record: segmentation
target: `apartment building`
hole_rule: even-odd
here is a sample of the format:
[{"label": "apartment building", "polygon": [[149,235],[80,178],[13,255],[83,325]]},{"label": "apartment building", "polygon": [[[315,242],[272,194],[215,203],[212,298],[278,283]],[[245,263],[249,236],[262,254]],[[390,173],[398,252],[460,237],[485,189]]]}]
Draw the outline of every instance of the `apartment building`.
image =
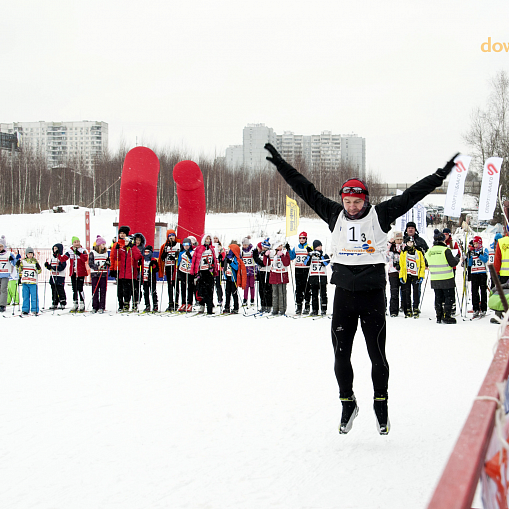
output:
[{"label": "apartment building", "polygon": [[66,164],[70,161],[79,159],[87,170],[91,170],[95,158],[108,148],[108,126],[107,122],[93,121],[69,122],[50,122],[40,121],[38,122],[26,122],[0,123],[0,131],[8,133],[19,133],[21,140],[21,148],[29,147],[40,153],[47,159],[48,169]]},{"label": "apartment building", "polygon": [[366,174],[365,149],[365,139],[355,134],[345,135],[334,134],[330,131],[323,131],[317,135],[302,135],[287,131],[282,134],[276,134],[273,129],[261,124],[248,124],[243,130],[243,145],[236,145],[226,148],[226,162],[229,168],[243,167],[250,170],[259,170],[267,167],[265,143],[269,142],[274,145],[286,160],[293,162],[303,159],[310,168],[317,169],[332,170],[345,163],[357,170],[362,179]]}]

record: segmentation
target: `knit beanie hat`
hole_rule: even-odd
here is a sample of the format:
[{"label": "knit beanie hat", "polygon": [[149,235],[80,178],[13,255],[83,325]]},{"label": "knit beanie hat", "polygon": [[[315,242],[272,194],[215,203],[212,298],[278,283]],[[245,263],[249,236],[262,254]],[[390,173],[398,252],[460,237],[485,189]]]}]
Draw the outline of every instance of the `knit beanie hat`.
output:
[{"label": "knit beanie hat", "polygon": [[[341,189],[341,198],[348,197],[360,198],[364,200],[368,200],[369,193],[366,184],[362,180],[353,178],[346,181],[343,185]],[[359,190],[354,190],[353,188],[357,188]]]},{"label": "knit beanie hat", "polygon": [[269,249],[271,248],[271,244],[270,243],[269,238],[267,238],[261,242],[261,244],[265,249]]},{"label": "knit beanie hat", "polygon": [[34,249],[31,247],[27,247],[25,250],[25,255],[28,255],[26,254],[31,253],[35,255]]},{"label": "knit beanie hat", "polygon": [[250,243],[250,237],[244,237],[242,240],[242,245],[249,245]]},{"label": "knit beanie hat", "polygon": [[153,246],[149,245],[147,245],[146,247],[145,245],[144,251],[148,251],[147,250],[151,252],[152,254],[153,250]]},{"label": "knit beanie hat", "polygon": [[72,243],[75,243],[73,242],[78,241],[79,243],[80,239],[76,236],[73,236],[72,239]]},{"label": "knit beanie hat", "polygon": [[437,229],[435,229],[434,232],[434,241],[437,242],[444,242],[445,240],[445,235]]},{"label": "knit beanie hat", "polygon": [[322,244],[320,240],[314,240],[313,243],[313,249],[317,250],[316,249],[317,247],[322,246]]},{"label": "knit beanie hat", "polygon": [[95,242],[96,246],[105,245],[106,243],[105,239],[98,235]]},{"label": "knit beanie hat", "polygon": [[130,231],[130,227],[125,225],[123,226],[121,226],[118,231],[120,235],[120,233],[126,233],[124,234],[129,235]]},{"label": "knit beanie hat", "polygon": [[174,229],[168,229],[167,232],[167,238],[169,238],[170,234],[175,235],[176,237],[176,233]]},{"label": "knit beanie hat", "polygon": [[442,232],[445,234],[446,233],[451,234],[451,230],[448,228],[444,228]]},{"label": "knit beanie hat", "polygon": [[4,248],[7,247],[7,242],[5,236],[6,235],[2,235],[0,238],[0,243]]}]

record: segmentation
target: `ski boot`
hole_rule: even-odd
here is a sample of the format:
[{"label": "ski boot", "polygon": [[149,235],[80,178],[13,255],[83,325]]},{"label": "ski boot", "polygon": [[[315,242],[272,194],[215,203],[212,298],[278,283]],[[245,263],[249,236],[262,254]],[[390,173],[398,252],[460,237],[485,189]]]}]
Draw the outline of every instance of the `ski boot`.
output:
[{"label": "ski boot", "polygon": [[150,306],[146,306],[146,307],[143,311],[142,313],[144,314],[152,312],[151,311],[151,310]]},{"label": "ski boot", "polygon": [[481,313],[477,310],[478,311],[474,311],[472,318],[473,319],[479,318],[480,314]]},{"label": "ski boot", "polygon": [[377,431],[382,435],[388,435],[390,428],[390,423],[388,415],[388,406],[387,402],[388,398],[387,396],[379,397],[374,396],[374,410],[376,417]]},{"label": "ski boot", "polygon": [[251,307],[254,307],[255,306],[255,302],[254,299],[251,299],[250,304]]},{"label": "ski boot", "polygon": [[247,306],[247,299],[243,299],[242,306]]},{"label": "ski boot", "polygon": [[303,313],[301,314],[305,315],[309,315],[310,311],[310,305],[307,303],[306,302]]},{"label": "ski boot", "polygon": [[186,307],[185,311],[188,312],[186,313],[192,312],[192,305],[190,304],[189,303]]},{"label": "ski boot", "polygon": [[326,316],[327,312],[326,309],[322,308],[321,313],[322,316]]},{"label": "ski boot", "polygon": [[70,311],[70,313],[77,313],[78,311],[78,302],[76,301],[74,301]]},{"label": "ski boot", "polygon": [[239,312],[238,308],[234,308],[232,309],[230,314],[238,314]]},{"label": "ski boot", "polygon": [[353,393],[350,397],[346,398],[340,398],[342,405],[342,414],[340,424],[338,429],[340,434],[347,434],[351,430],[353,425],[353,421],[358,414],[359,408],[357,404],[356,399]]},{"label": "ski boot", "polygon": [[130,305],[128,304],[124,304],[123,311],[124,313],[128,313],[130,310]]},{"label": "ski boot", "polygon": [[407,311],[406,313],[405,311],[405,318],[412,318],[412,316],[413,316],[411,311]]},{"label": "ski boot", "polygon": [[57,309],[58,307],[58,305],[57,304],[53,304],[49,307],[50,308],[48,309],[53,311]]},{"label": "ski boot", "polygon": [[63,309],[61,310],[65,309],[66,303],[67,302],[61,302],[60,305],[60,309]]},{"label": "ski boot", "polygon": [[309,314],[309,316],[318,316],[318,310],[314,310],[314,308]]},{"label": "ski boot", "polygon": [[158,311],[158,304],[156,304],[154,305],[153,306],[152,312],[154,313],[157,313]]},{"label": "ski boot", "polygon": [[413,318],[418,319],[420,315],[420,313],[419,309],[414,309],[413,312]]},{"label": "ski boot", "polygon": [[442,307],[435,307],[437,320],[436,323],[441,324],[444,316],[443,309]]},{"label": "ski boot", "polygon": [[85,311],[85,304],[84,302],[80,302],[79,309],[78,313],[84,313]]},{"label": "ski boot", "polygon": [[98,310],[99,315],[100,314],[104,314],[105,312],[105,310],[101,308],[101,309]]},{"label": "ski boot", "polygon": [[271,314],[271,316],[278,316],[279,314],[277,310],[273,310]]},{"label": "ski boot", "polygon": [[442,320],[442,323],[447,324],[455,324],[457,323],[456,318],[452,317],[450,311],[448,311],[444,313],[444,316]]},{"label": "ski boot", "polygon": [[502,320],[503,316],[502,312],[498,311],[495,311],[495,313],[496,317],[492,317],[490,320],[490,323],[495,324],[500,324],[501,320]]},{"label": "ski boot", "polygon": [[[301,315],[302,313],[302,304],[297,304],[295,314],[297,315]],[[264,309],[263,307],[262,310]]]}]

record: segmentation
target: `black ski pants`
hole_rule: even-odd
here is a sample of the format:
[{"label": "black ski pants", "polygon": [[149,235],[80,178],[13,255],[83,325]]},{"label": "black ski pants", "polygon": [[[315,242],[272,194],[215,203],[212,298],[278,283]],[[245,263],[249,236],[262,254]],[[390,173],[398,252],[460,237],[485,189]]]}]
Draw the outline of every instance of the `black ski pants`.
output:
[{"label": "black ski pants", "polygon": [[436,316],[441,319],[444,315],[448,317],[452,316],[452,311],[453,305],[455,301],[455,288],[448,288],[446,289],[434,289],[435,293],[435,304]]},{"label": "black ski pants", "polygon": [[239,298],[237,286],[235,282],[230,278],[232,277],[227,276],[225,287],[225,307],[224,305],[225,310],[230,310],[230,302],[232,296],[233,298],[233,309],[238,311],[239,307]]},{"label": "black ski pants", "polygon": [[267,307],[272,308],[272,288],[269,283],[270,271],[260,271],[258,274],[259,289],[260,301],[262,307]]},{"label": "black ski pants", "polygon": [[302,306],[303,301],[305,301],[305,306],[309,307],[310,302],[311,298],[311,287],[308,280],[309,272],[309,268],[301,269],[303,268],[295,268],[295,280],[296,287],[295,291],[296,293],[295,298],[297,306]]},{"label": "black ski pants", "polygon": [[52,294],[52,304],[55,306],[60,303],[66,305],[66,297],[64,284],[56,284],[50,277],[50,286]]},{"label": "black ski pants", "polygon": [[119,308],[123,309],[125,306],[129,306],[133,295],[132,279],[124,278],[119,278],[117,286],[117,295],[119,304]]},{"label": "black ski pants", "polygon": [[[180,279],[180,291],[182,298],[182,304],[192,305],[195,291],[194,276],[188,275],[187,278],[187,282],[185,276]],[[186,300],[186,294],[187,296],[187,303]]]},{"label": "black ski pants", "polygon": [[[403,295],[403,309],[405,314],[413,311],[419,309],[420,290],[419,292],[419,279],[417,276],[407,275],[407,281],[402,285]],[[412,291],[413,293],[413,309],[412,306]]]},{"label": "black ski pants", "polygon": [[223,290],[221,284],[221,275],[217,276],[215,276],[215,285],[217,296],[218,302],[222,302],[223,300]]},{"label": "black ski pants", "polygon": [[80,277],[77,277],[75,273],[71,276],[71,280],[73,292],[73,300],[74,302],[78,302],[78,297],[81,302],[85,301],[83,289],[84,285],[84,276]]},{"label": "black ski pants", "polygon": [[372,367],[371,373],[375,397],[386,397],[388,389],[389,367],[385,354],[386,334],[385,311],[385,289],[377,289],[365,291],[350,291],[337,287],[335,292],[331,330],[335,359],[334,369],[338,384],[341,398],[350,397],[353,393],[353,371],[351,360],[353,341],[360,321]]},{"label": "black ski pants", "polygon": [[399,274],[395,273],[397,275],[393,276],[389,275],[390,297],[389,305],[389,309],[390,315],[398,315],[399,311],[400,304],[400,288],[401,284],[399,278]]},{"label": "black ski pants", "polygon": [[199,277],[197,285],[197,294],[202,300],[200,304],[206,306],[208,313],[212,313],[213,303],[214,277],[209,270],[203,270],[199,272]]},{"label": "black ski pants", "polygon": [[158,300],[156,288],[156,278],[154,277],[143,282],[143,286],[145,306],[150,309],[150,295],[152,298],[153,309],[158,306]]},{"label": "black ski pants", "polygon": [[175,280],[173,279],[175,272],[175,266],[165,266],[165,272],[167,283],[168,292],[169,304],[178,303],[179,299],[179,286],[175,284]]},{"label": "black ski pants", "polygon": [[470,275],[472,298],[473,311],[487,311],[487,273],[474,274],[476,273]]},{"label": "black ski pants", "polygon": [[311,289],[312,299],[312,311],[319,311],[319,299],[321,302],[321,310],[326,312],[327,306],[327,285],[326,278],[324,278],[324,282],[320,283],[314,283],[310,285]]}]

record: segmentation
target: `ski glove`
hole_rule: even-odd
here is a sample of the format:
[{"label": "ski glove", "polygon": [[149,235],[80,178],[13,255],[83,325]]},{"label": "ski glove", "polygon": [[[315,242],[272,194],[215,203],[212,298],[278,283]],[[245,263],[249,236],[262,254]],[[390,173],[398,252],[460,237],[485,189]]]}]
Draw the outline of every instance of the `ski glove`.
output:
[{"label": "ski glove", "polygon": [[41,269],[41,268],[38,262],[36,264],[36,268],[39,272]]},{"label": "ski glove", "polygon": [[109,274],[111,278],[112,277],[116,279],[117,277],[117,271],[115,270],[110,270]]},{"label": "ski glove", "polygon": [[120,249],[120,246],[118,242],[115,246],[115,249],[118,250]]},{"label": "ski glove", "polygon": [[47,261],[44,266],[49,270],[51,270],[51,266]]},{"label": "ski glove", "polygon": [[403,278],[400,278],[400,280],[401,284],[405,284]]},{"label": "ski glove", "polygon": [[454,160],[459,154],[460,153],[456,153],[446,164],[443,168],[440,168],[436,170],[435,174],[441,178],[444,179],[448,176],[451,171],[455,166],[455,164]]},{"label": "ski glove", "polygon": [[266,157],[266,159],[277,167],[280,163],[285,162],[279,153],[272,144],[268,143],[266,143],[264,147],[265,149],[269,151],[272,157]]},{"label": "ski glove", "polygon": [[285,245],[285,249],[288,251],[290,251],[290,247],[289,243],[286,243]]},{"label": "ski glove", "polygon": [[21,261],[19,258],[16,263],[16,266],[19,267],[20,267],[21,263]]},{"label": "ski glove", "polygon": [[423,279],[421,276],[419,279],[419,283],[422,283]]}]

